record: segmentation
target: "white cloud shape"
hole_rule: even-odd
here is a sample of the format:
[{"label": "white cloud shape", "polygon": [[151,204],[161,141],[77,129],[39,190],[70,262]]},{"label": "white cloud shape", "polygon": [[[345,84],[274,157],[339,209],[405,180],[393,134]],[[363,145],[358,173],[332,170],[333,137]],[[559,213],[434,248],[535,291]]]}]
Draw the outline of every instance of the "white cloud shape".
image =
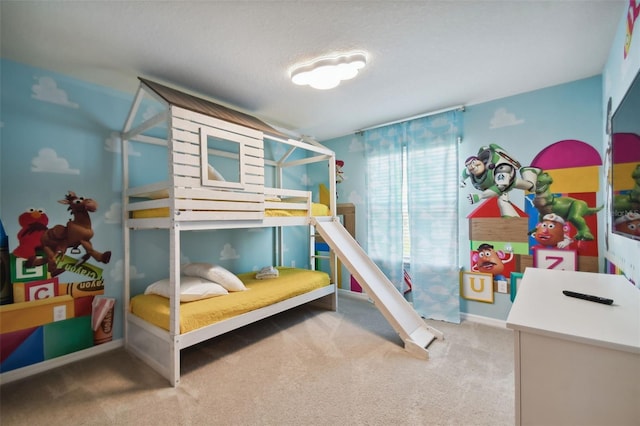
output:
[{"label": "white cloud shape", "polygon": [[[120,259],[114,263],[114,264],[110,269],[110,274],[111,278],[115,281],[123,281],[124,273],[124,263],[122,259]],[[130,279],[138,279],[146,277],[144,273],[139,273],[134,265],[130,265]]]},{"label": "white cloud shape", "polygon": [[280,158],[285,155],[287,150],[286,149],[284,146],[284,144],[277,144],[273,149],[273,154],[276,159]]},{"label": "white cloud shape", "polygon": [[515,114],[509,112],[504,108],[498,108],[494,113],[494,115],[490,121],[490,129],[495,129],[503,127],[518,125],[524,123],[524,119],[517,119]]},{"label": "white cloud shape", "polygon": [[394,137],[398,135],[398,129],[397,127],[393,127],[389,129],[388,130],[386,134],[389,136]]},{"label": "white cloud shape", "polygon": [[300,183],[305,186],[311,186],[313,182],[312,181],[309,176],[305,173],[301,176],[300,181]]},{"label": "white cloud shape", "polygon": [[432,120],[431,125],[434,127],[440,127],[449,125],[449,119],[443,116],[439,116],[441,117],[436,117],[436,118]]},{"label": "white cloud shape", "polygon": [[122,204],[119,202],[115,202],[110,205],[109,210],[105,214],[105,223],[112,224],[117,224],[121,223],[122,213]]},{"label": "white cloud shape", "polygon": [[120,153],[121,151],[121,139],[118,133],[116,132],[112,132],[105,140],[104,146],[105,150],[111,152],[116,153]]},{"label": "white cloud shape", "polygon": [[350,144],[348,148],[349,152],[360,152],[364,151],[365,147],[361,139],[357,137],[353,137]]},{"label": "white cloud shape", "polygon": [[[121,145],[122,147],[120,135],[118,132],[113,132],[105,139],[104,148],[107,152],[117,153],[121,153]],[[141,153],[135,150],[130,141],[128,144],[128,150],[129,156],[141,156]]]},{"label": "white cloud shape", "polygon": [[350,203],[357,205],[359,205],[363,204],[363,198],[359,193],[354,190],[348,195],[348,199]]},{"label": "white cloud shape", "polygon": [[433,294],[444,296],[449,295],[452,291],[448,288],[440,285],[431,285],[433,286],[429,286],[429,291]]},{"label": "white cloud shape", "polygon": [[149,106],[143,113],[142,116],[145,121],[153,117],[158,114],[158,113],[157,109],[153,106]]},{"label": "white cloud shape", "polygon": [[32,159],[32,165],[31,170],[34,172],[43,172],[63,174],[72,174],[79,175],[80,173],[79,169],[70,169],[67,160],[57,156],[57,154],[52,148],[44,148],[39,151],[38,156]]},{"label": "white cloud shape", "polygon": [[237,254],[236,249],[232,247],[230,243],[226,243],[223,248],[223,249],[220,254],[220,260],[240,259],[239,258],[241,257]]},{"label": "white cloud shape", "polygon": [[420,129],[421,131],[421,133],[417,135],[416,135],[418,139],[423,138],[427,139],[431,139],[434,137],[434,133],[428,128],[424,127],[426,128]]},{"label": "white cloud shape", "polygon": [[73,108],[78,108],[78,104],[69,101],[67,94],[64,90],[58,88],[54,79],[50,77],[38,77],[38,83],[32,86],[32,98],[39,100]]}]

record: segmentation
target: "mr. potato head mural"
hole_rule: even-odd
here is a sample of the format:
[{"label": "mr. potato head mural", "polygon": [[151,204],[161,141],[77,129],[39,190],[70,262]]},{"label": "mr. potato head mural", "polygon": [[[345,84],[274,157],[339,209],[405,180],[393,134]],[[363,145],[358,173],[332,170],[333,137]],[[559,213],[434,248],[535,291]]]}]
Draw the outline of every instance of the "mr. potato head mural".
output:
[{"label": "mr. potato head mural", "polygon": [[537,224],[535,229],[531,234],[536,241],[542,246],[549,248],[565,249],[574,241],[569,235],[570,227],[568,226],[563,218],[553,213],[542,216],[542,221]]},{"label": "mr. potato head mural", "polygon": [[497,281],[502,280],[507,280],[505,275],[509,275],[513,270],[513,264],[509,264],[514,260],[514,253],[507,247],[507,251],[495,250],[493,245],[487,243],[483,243],[478,247],[477,252],[472,253],[472,271],[493,274],[493,279]]}]

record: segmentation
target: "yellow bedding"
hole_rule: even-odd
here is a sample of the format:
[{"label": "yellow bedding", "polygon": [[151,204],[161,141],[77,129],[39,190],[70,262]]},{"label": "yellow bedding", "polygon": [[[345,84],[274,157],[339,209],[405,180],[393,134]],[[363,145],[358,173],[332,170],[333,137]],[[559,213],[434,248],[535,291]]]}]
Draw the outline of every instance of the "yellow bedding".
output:
[{"label": "yellow bedding", "polygon": [[[285,217],[304,216],[308,215],[306,210],[297,210],[275,209],[266,209],[265,212],[265,217]],[[311,211],[312,216],[330,216],[330,211],[327,205],[316,203],[312,203],[312,213]]]},{"label": "yellow bedding", "polygon": [[[278,267],[280,277],[273,279],[255,280],[255,272],[237,275],[245,284],[248,290],[202,300],[180,304],[180,334],[185,333],[262,307],[267,306],[330,284],[329,276],[325,272],[283,267]],[[169,300],[161,296],[153,295],[139,295],[131,298],[130,311],[148,322],[169,331]]]},{"label": "yellow bedding", "polygon": [[[132,217],[137,219],[146,218],[168,217],[170,208],[165,207],[159,208],[132,211]],[[265,212],[265,217],[284,217],[307,216],[307,210],[297,210],[275,209],[267,209]],[[331,216],[330,211],[327,205],[316,203],[312,203],[312,216]]]}]

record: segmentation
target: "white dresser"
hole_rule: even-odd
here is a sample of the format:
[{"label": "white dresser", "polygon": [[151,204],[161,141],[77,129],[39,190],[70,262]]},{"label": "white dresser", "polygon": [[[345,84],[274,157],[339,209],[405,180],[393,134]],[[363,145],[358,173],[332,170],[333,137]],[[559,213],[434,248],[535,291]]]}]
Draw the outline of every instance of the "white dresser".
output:
[{"label": "white dresser", "polygon": [[[580,272],[527,268],[519,285],[515,301],[507,320],[507,327],[514,330],[515,342],[515,379],[516,425],[599,425],[640,425],[640,291],[621,276]],[[613,299],[611,306],[565,296],[563,289]]]}]

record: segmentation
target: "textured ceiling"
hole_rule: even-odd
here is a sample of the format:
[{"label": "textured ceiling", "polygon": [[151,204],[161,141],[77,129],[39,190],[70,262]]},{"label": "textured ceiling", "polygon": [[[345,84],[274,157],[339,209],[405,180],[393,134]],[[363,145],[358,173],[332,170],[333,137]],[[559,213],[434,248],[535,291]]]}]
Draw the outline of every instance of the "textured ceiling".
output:
[{"label": "textured ceiling", "polygon": [[[469,105],[601,74],[617,28],[629,0],[553,1],[149,1],[1,1],[0,6],[1,57],[133,93],[141,76],[190,91],[240,109],[294,135],[308,135],[322,141],[379,124],[461,104]],[[288,80],[290,67],[320,55],[360,49],[368,52],[369,64],[356,79],[346,82],[327,92],[294,85]]]}]

